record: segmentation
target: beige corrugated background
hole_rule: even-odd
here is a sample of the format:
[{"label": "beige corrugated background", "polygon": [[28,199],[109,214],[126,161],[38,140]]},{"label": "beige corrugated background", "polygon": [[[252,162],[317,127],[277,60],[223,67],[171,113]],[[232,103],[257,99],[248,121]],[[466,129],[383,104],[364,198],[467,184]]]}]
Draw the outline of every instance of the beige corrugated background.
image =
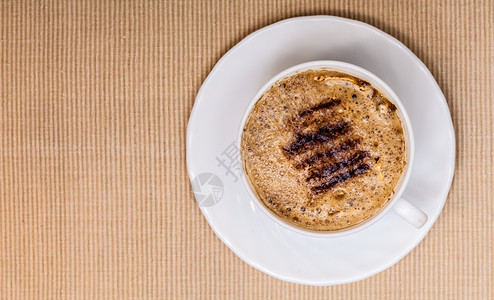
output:
[{"label": "beige corrugated background", "polygon": [[[493,138],[494,58],[494,4],[490,1],[259,1],[142,1],[21,1],[0,1],[0,299],[397,299],[494,299],[494,142]],[[185,165],[186,124],[199,87],[218,59],[230,48],[251,32],[283,18],[314,14],[338,15],[367,22],[398,38],[421,58],[431,70],[445,94],[451,110],[457,136],[457,171],[444,211],[424,241],[404,259],[386,271],[357,283],[331,287],[311,287],[288,283],[272,278],[243,263],[214,235],[193,200]]]}]

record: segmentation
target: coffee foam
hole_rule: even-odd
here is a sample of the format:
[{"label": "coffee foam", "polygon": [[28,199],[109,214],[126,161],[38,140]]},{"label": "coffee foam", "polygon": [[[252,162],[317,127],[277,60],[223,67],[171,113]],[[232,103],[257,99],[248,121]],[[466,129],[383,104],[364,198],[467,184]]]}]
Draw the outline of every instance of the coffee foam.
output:
[{"label": "coffee foam", "polygon": [[390,199],[406,165],[405,135],[395,105],[367,82],[346,74],[325,70],[310,70],[292,76],[276,83],[260,98],[251,110],[243,130],[241,146],[242,162],[253,189],[263,204],[281,219],[296,226],[315,231],[336,231],[356,225],[376,214]]}]

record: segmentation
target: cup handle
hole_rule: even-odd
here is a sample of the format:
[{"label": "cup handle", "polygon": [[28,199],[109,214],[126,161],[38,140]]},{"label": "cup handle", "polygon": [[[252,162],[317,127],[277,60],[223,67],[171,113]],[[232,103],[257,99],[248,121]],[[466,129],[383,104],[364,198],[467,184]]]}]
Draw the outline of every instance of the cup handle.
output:
[{"label": "cup handle", "polygon": [[402,197],[397,202],[393,207],[394,211],[404,219],[417,228],[421,228],[428,220],[428,216],[421,210]]}]

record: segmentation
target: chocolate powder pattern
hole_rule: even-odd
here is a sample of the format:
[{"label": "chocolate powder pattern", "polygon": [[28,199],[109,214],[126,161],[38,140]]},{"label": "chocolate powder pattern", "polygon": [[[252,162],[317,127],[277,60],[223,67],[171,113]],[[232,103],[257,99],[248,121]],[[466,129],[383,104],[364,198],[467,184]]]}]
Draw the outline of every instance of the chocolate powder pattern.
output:
[{"label": "chocolate powder pattern", "polygon": [[283,148],[288,154],[292,156],[304,151],[308,150],[313,149],[316,144],[324,143],[332,140],[338,136],[343,134],[349,130],[349,124],[344,122],[340,122],[342,123],[330,124],[319,127],[316,132],[303,134],[297,131],[296,132],[297,137],[296,140],[286,147]]},{"label": "chocolate powder pattern", "polygon": [[[317,131],[308,133],[301,134],[299,129],[315,124],[310,124],[305,121],[304,117],[322,109],[335,108],[341,103],[341,99],[330,99],[330,100],[309,108],[298,113],[297,117],[291,120],[294,124],[294,128],[296,139],[288,145],[282,148],[287,158],[293,161],[294,166],[298,169],[307,168],[306,182],[309,186],[314,196],[327,191],[338,184],[342,183],[364,173],[370,169],[370,165],[363,160],[371,156],[368,152],[359,149],[360,140],[359,138],[347,140],[340,144],[334,144],[335,139],[352,131],[351,123],[343,120],[336,122],[326,124],[321,122],[320,118],[315,120]],[[300,162],[296,162],[296,156],[307,156]],[[334,116],[326,111],[326,115]]]}]

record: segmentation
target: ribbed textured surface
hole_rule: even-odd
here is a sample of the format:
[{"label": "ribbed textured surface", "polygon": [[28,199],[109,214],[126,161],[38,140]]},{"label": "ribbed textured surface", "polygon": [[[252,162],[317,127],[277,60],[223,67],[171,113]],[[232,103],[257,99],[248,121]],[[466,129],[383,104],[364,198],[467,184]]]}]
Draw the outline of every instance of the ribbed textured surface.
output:
[{"label": "ribbed textured surface", "polygon": [[[494,299],[494,142],[493,138],[494,52],[494,5],[489,1],[273,1],[256,0],[235,4],[224,1],[0,1],[0,299],[204,299],[329,299]],[[287,283],[270,277],[246,265],[215,237],[193,200],[185,165],[185,145],[187,120],[200,85],[219,58],[246,35],[268,24],[289,17],[314,14],[328,14],[357,19],[371,24],[398,38],[414,51],[432,71],[448,100],[457,134],[457,169],[451,192],[442,214],[424,241],[398,264],[375,276],[357,283],[331,287],[311,287]]]}]

